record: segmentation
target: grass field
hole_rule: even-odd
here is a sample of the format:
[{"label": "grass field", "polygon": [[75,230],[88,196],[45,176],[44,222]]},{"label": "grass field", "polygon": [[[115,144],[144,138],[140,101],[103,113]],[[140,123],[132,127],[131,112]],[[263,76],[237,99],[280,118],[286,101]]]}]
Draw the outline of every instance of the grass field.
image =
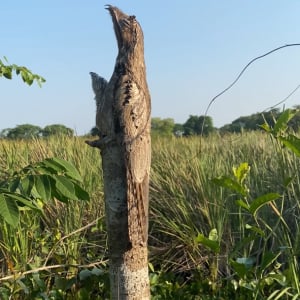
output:
[{"label": "grass field", "polygon": [[[280,145],[277,140],[262,132],[251,132],[242,134],[216,135],[204,138],[157,138],[153,139],[150,197],[150,217],[149,250],[152,273],[151,278],[153,299],[260,299],[292,299],[300,293],[299,278],[300,235],[299,230],[300,191],[299,160],[294,154]],[[94,273],[85,274],[86,270],[105,270],[107,265],[106,238],[103,201],[103,188],[100,156],[98,151],[87,146],[82,138],[57,137],[44,140],[40,139],[28,141],[0,141],[0,175],[2,179],[30,163],[49,157],[58,157],[69,161],[77,167],[83,178],[83,185],[92,198],[89,202],[75,201],[64,204],[55,200],[45,204],[42,216],[27,210],[22,212],[20,225],[15,229],[2,222],[0,226],[0,257],[1,263],[0,294],[3,298],[14,295],[11,299],[82,299],[96,287],[103,290],[107,289],[107,277]],[[224,183],[220,185],[211,179],[226,176],[240,183],[247,193],[241,194]],[[259,198],[263,204],[254,214],[236,203],[238,199],[249,205]],[[234,176],[233,167],[237,167],[246,162],[250,167],[241,180]],[[89,288],[84,289],[76,283],[92,275],[97,279]],[[267,201],[271,193],[277,193],[281,196],[275,201]],[[26,271],[30,274],[22,277],[15,275]],[[105,292],[95,299],[105,299]]]}]

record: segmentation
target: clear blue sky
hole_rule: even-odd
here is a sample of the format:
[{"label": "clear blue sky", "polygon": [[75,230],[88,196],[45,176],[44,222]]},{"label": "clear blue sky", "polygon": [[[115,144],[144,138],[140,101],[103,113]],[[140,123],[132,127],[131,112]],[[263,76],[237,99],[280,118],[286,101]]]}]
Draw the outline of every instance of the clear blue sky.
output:
[{"label": "clear blue sky", "polygon": [[[203,115],[211,99],[230,84],[246,64],[253,58],[281,45],[291,43],[300,43],[300,1],[296,0],[285,1],[269,0],[184,1],[156,0],[148,1],[133,0],[129,1],[113,1],[109,4],[117,6],[127,13],[136,15],[144,30],[145,42],[145,51],[148,81],[152,98],[152,117],[172,118],[179,123],[184,123],[190,115]],[[6,56],[10,62],[25,66],[46,78],[47,82],[40,88],[35,84],[30,87],[23,84],[21,78],[16,77],[11,81],[0,78],[0,96],[1,108],[0,129],[15,127],[19,124],[29,123],[43,127],[47,125],[59,123],[75,129],[78,134],[86,133],[94,126],[95,114],[95,105],[88,72],[95,71],[109,79],[113,70],[117,51],[117,47],[110,17],[104,6],[107,2],[96,0],[76,1],[46,0],[42,1],[32,0],[24,1],[10,0],[1,2],[0,35],[0,57]],[[229,123],[240,116],[262,111],[286,97],[300,82],[300,47],[290,47],[277,52],[251,65],[239,82],[229,91],[214,103],[208,113],[212,117],[216,128]],[[286,103],[287,108],[300,103],[300,88]]]}]

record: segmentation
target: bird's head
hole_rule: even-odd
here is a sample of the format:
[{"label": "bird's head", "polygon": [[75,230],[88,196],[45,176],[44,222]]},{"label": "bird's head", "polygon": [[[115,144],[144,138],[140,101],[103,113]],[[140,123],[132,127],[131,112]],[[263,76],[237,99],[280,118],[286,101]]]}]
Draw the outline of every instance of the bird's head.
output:
[{"label": "bird's head", "polygon": [[143,47],[143,33],[141,27],[137,21],[135,16],[129,16],[124,13],[116,7],[110,5],[106,5],[106,9],[109,11],[112,18],[115,33],[118,45],[119,51],[125,50],[126,51],[133,49],[138,45]]}]

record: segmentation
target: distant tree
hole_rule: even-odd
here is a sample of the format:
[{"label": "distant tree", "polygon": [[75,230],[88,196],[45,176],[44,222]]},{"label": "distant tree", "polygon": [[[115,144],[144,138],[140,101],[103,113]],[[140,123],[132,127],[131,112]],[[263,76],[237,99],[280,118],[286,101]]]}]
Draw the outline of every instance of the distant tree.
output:
[{"label": "distant tree", "polygon": [[172,136],[174,127],[175,126],[174,119],[170,118],[163,119],[155,117],[157,118],[151,118],[151,130],[153,135],[168,136]]},{"label": "distant tree", "polygon": [[203,132],[201,132],[201,134],[208,135],[215,131],[215,129],[213,125],[213,119],[209,116],[199,116],[199,121],[201,125],[202,128],[203,126]]},{"label": "distant tree", "polygon": [[248,116],[242,116],[233,121],[231,124],[227,124],[219,129],[221,133],[228,132],[240,132],[244,130],[261,130],[260,124],[261,125],[265,123],[265,122],[269,124],[270,127],[274,126],[276,120],[280,114],[280,110],[276,108],[269,111],[252,114]]},{"label": "distant tree", "polygon": [[183,124],[184,134],[185,135],[187,136],[200,134],[201,132],[201,128],[202,124],[200,124],[199,119],[199,117],[195,115],[190,115],[187,121]]},{"label": "distant tree", "polygon": [[99,136],[99,130],[96,126],[94,127],[90,130],[90,135],[93,136]]},{"label": "distant tree", "polygon": [[184,134],[184,135],[188,136],[193,135],[201,135],[199,134],[207,135],[213,132],[214,131],[213,122],[212,118],[209,116],[202,116],[190,115],[190,116],[187,121],[183,124]]},{"label": "distant tree", "polygon": [[178,137],[183,136],[184,132],[183,124],[176,123],[174,126],[173,131],[174,135]]},{"label": "distant tree", "polygon": [[33,125],[29,124],[24,124],[22,125],[18,125],[14,128],[10,129],[6,129],[6,138],[11,139],[27,139],[35,137],[39,137],[41,134],[42,129],[38,126]]},{"label": "distant tree", "polygon": [[41,134],[43,137],[48,137],[54,135],[63,135],[72,136],[74,135],[74,131],[70,128],[66,127],[65,125],[59,124],[55,124],[44,127],[44,129],[42,129]]},{"label": "distant tree", "polygon": [[0,138],[6,138],[7,136],[7,135],[11,129],[10,128],[6,128],[2,130],[1,130],[0,134]]}]

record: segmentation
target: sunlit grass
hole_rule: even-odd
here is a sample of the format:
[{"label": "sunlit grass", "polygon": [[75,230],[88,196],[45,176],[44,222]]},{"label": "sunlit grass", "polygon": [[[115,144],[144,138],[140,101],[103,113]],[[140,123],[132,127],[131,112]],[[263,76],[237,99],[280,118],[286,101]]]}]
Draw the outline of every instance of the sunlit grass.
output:
[{"label": "sunlit grass", "polygon": [[[150,219],[149,240],[150,260],[156,269],[192,275],[196,273],[204,278],[226,277],[233,275],[228,265],[232,249],[243,239],[242,217],[246,223],[248,216],[235,205],[238,196],[213,184],[211,179],[226,174],[232,174],[232,167],[247,161],[252,169],[246,183],[251,193],[252,198],[271,192],[276,192],[283,195],[282,199],[276,203],[277,210],[269,206],[261,210],[260,215],[261,220],[267,220],[269,226],[273,226],[274,233],[269,236],[270,244],[268,250],[277,251],[279,246],[291,249],[288,255],[293,262],[286,260],[294,269],[288,268],[289,276],[298,271],[297,259],[300,255],[299,217],[300,205],[300,192],[299,159],[271,139],[269,135],[261,132],[252,132],[243,134],[215,135],[204,138],[157,138],[153,139],[150,193]],[[1,277],[14,272],[50,264],[83,265],[106,259],[107,249],[104,216],[103,189],[101,162],[99,151],[87,146],[82,138],[61,136],[48,139],[39,139],[28,141],[14,141],[0,140],[0,175],[1,179],[28,164],[49,157],[59,157],[73,163],[79,170],[83,178],[83,185],[92,198],[89,202],[73,201],[67,205],[54,201],[45,206],[43,215],[34,216],[29,212],[24,211],[20,225],[15,231],[4,224],[0,225],[0,258],[2,262]],[[219,241],[221,246],[219,255],[212,254],[210,250],[194,241],[200,232],[207,237],[212,228],[217,229]],[[277,212],[286,222],[286,227],[282,226]],[[254,249],[252,253],[260,253],[262,249]]]}]

